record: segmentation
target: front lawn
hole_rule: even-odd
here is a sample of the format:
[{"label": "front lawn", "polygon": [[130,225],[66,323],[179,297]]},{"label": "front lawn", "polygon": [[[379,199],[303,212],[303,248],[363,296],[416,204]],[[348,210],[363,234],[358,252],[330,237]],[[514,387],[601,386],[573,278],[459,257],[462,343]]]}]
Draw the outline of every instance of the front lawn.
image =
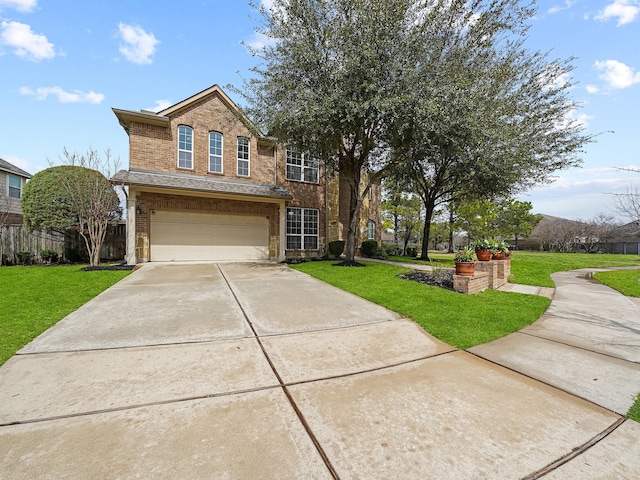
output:
[{"label": "front lawn", "polygon": [[372,262],[365,262],[366,268],[333,266],[335,262],[309,262],[290,267],[364,298],[414,320],[434,336],[447,343],[463,349],[487,342],[519,330],[538,319],[550,305],[550,300],[544,297],[488,290],[472,295],[462,294],[408,280],[397,278],[397,274],[411,271],[405,268]]},{"label": "front lawn", "polygon": [[[640,255],[605,254],[567,253],[535,252],[529,251],[515,251],[511,263],[511,276],[508,282],[529,285],[547,287],[556,287],[550,276],[554,272],[586,268],[593,268],[640,265]],[[453,254],[437,252],[429,253],[435,265],[446,266],[453,266]],[[390,260],[412,263],[430,264],[429,262],[421,261],[406,257],[391,257]]]},{"label": "front lawn", "polygon": [[626,296],[636,297],[640,297],[640,270],[615,270],[617,271],[598,272],[594,274],[594,278],[600,282],[618,291]]},{"label": "front lawn", "polygon": [[30,266],[0,267],[0,342],[0,366],[24,345],[107,288],[128,275],[131,271],[82,271],[80,266]]}]

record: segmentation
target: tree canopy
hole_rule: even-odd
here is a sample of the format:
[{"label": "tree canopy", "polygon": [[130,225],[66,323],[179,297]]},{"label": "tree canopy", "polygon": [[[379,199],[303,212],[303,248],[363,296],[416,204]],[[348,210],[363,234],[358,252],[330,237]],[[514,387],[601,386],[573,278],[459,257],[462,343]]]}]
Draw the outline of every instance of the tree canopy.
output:
[{"label": "tree canopy", "polygon": [[426,212],[422,256],[426,258],[430,224],[437,206],[466,194],[485,199],[499,194],[506,195],[546,181],[556,169],[579,164],[579,148],[591,138],[582,134],[582,126],[570,117],[577,105],[568,98],[570,61],[549,61],[545,53],[529,51],[525,45],[527,23],[536,12],[532,5],[510,0],[273,0],[271,8],[257,6],[262,18],[261,32],[271,41],[266,47],[252,52],[263,60],[245,86],[244,94],[255,122],[283,143],[292,144],[310,152],[348,181],[351,200],[346,252],[347,262],[353,261],[361,204],[371,185],[394,168],[396,177],[422,198]]},{"label": "tree canopy", "polygon": [[91,266],[98,266],[100,262],[100,249],[105,237],[107,225],[120,217],[120,200],[113,186],[100,171],[75,164],[76,154],[69,154],[65,149],[65,154],[72,164],[51,167],[35,174],[25,186],[22,199],[22,205],[24,224],[30,229],[50,229],[60,231],[75,228],[85,241]]},{"label": "tree canopy", "polygon": [[29,230],[40,229],[49,229],[62,232],[78,225],[78,216],[75,211],[73,201],[59,177],[75,177],[86,173],[78,169],[82,167],[58,166],[46,169],[34,174],[24,188],[21,204],[23,215],[23,223]]}]

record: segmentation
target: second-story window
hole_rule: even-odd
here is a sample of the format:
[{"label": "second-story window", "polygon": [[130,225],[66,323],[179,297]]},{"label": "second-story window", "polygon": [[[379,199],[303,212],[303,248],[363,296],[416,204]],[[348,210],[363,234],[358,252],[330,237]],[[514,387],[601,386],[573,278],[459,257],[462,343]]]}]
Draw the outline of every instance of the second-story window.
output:
[{"label": "second-story window", "polygon": [[240,176],[250,176],[250,167],[249,144],[249,139],[246,137],[237,137],[237,174]]},{"label": "second-story window", "polygon": [[223,173],[223,135],[218,132],[209,132],[209,171],[216,173]]},{"label": "second-story window", "polygon": [[187,126],[178,126],[178,167],[180,168],[193,169],[193,129]]},{"label": "second-story window", "polygon": [[21,198],[22,188],[22,181],[20,177],[12,175],[8,175],[8,196],[12,198],[17,198],[17,199]]},{"label": "second-story window", "polygon": [[317,161],[311,159],[309,155],[301,152],[296,147],[287,147],[286,152],[286,179],[314,183],[318,183],[318,172]]}]

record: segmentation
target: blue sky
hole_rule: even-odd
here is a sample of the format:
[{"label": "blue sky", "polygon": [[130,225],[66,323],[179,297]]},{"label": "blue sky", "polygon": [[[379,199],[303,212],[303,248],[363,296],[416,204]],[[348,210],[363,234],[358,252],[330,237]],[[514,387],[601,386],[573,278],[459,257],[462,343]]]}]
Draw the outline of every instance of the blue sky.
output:
[{"label": "blue sky", "polygon": [[[242,43],[258,43],[262,40],[255,35],[256,15],[244,0],[187,0],[180,2],[101,0],[86,1],[0,0],[0,157],[34,174],[57,160],[64,148],[84,153],[90,146],[101,152],[108,148],[127,168],[129,140],[110,108],[153,109],[176,103],[212,85],[240,87],[255,61]],[[528,43],[531,49],[549,51],[552,58],[575,57],[572,97],[583,104],[574,117],[585,123],[589,133],[601,133],[596,143],[585,146],[583,168],[558,171],[554,184],[532,190],[519,198],[533,202],[534,212],[570,218],[592,218],[597,212],[613,212],[611,193],[622,192],[631,185],[640,185],[640,173],[616,170],[616,167],[640,168],[640,0],[540,0],[536,19],[532,20]],[[234,100],[241,101],[231,90],[225,89]]]}]

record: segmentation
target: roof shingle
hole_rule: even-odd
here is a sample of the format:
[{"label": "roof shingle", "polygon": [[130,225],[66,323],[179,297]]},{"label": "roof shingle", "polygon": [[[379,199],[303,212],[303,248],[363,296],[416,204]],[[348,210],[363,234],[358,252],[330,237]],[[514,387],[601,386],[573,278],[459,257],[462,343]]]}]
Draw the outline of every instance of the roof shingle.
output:
[{"label": "roof shingle", "polygon": [[0,170],[5,171],[16,174],[17,175],[28,178],[31,178],[32,175],[25,171],[6,161],[0,158]]},{"label": "roof shingle", "polygon": [[135,185],[193,191],[260,197],[264,197],[287,200],[294,197],[283,187],[247,182],[242,182],[190,175],[155,172],[133,169],[128,171],[124,170],[118,171],[110,180],[115,183],[122,183],[126,185]]}]

